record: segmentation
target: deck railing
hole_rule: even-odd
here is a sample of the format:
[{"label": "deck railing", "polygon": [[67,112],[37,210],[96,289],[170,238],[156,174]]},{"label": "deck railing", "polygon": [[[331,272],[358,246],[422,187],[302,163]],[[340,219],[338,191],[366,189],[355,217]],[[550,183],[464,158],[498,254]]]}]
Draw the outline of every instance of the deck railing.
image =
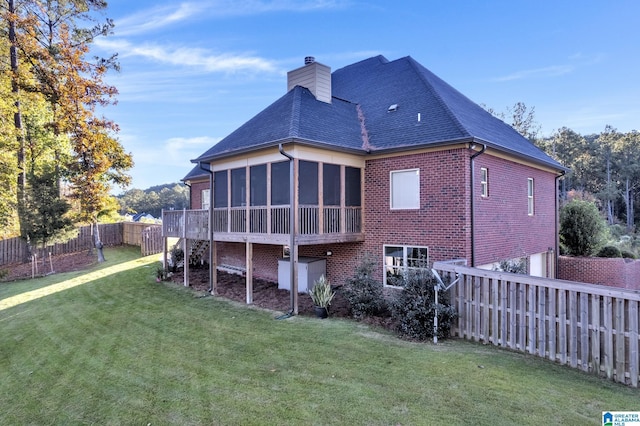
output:
[{"label": "deck railing", "polygon": [[[253,206],[248,208],[244,207],[218,208],[213,209],[212,225],[214,233],[288,234],[290,230],[290,206]],[[350,234],[362,232],[362,207],[350,207],[330,206],[322,208],[322,214],[319,206],[303,205],[298,208],[298,234],[303,235],[332,234]],[[163,211],[163,236],[184,237],[191,239],[209,239],[208,210]],[[186,230],[184,227],[186,217]]]}]

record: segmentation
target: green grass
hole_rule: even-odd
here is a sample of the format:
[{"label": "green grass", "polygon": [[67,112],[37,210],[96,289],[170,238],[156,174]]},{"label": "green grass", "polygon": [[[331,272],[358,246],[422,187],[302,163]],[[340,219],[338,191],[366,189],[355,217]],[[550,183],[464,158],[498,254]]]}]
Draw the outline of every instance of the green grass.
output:
[{"label": "green grass", "polygon": [[438,345],[409,343],[351,321],[300,317],[276,321],[277,314],[198,294],[171,283],[155,283],[156,257],[139,258],[136,249],[121,248],[107,250],[107,262],[82,273],[59,274],[35,280],[0,285],[0,425],[97,424],[102,425],[319,424],[415,425],[420,424],[528,424],[599,425],[603,410],[640,410],[640,391],[529,356],[457,340]]}]

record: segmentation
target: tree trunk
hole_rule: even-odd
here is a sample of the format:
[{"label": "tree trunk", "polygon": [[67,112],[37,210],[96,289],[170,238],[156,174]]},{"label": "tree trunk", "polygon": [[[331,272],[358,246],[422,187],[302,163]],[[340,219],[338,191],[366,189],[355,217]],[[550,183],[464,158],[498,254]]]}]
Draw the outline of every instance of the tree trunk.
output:
[{"label": "tree trunk", "polygon": [[95,247],[97,251],[98,261],[100,263],[104,262],[106,260],[104,256],[103,249],[103,244],[101,241],[99,231],[98,224],[96,221],[93,225],[94,229],[94,241]]},{"label": "tree trunk", "polygon": [[26,178],[25,157],[25,141],[22,121],[20,97],[20,91],[18,81],[18,65],[19,67],[17,46],[15,5],[13,0],[8,0],[9,24],[9,29],[8,33],[10,48],[11,86],[14,99],[14,124],[18,144],[17,159],[18,172],[17,181],[17,209],[20,226],[20,235],[26,242],[23,258],[24,262],[28,262],[31,256],[31,246],[29,238],[24,228],[22,219],[25,211],[25,192]]},{"label": "tree trunk", "polygon": [[629,178],[627,178],[625,182],[625,193],[624,197],[626,209],[626,227],[629,232],[632,230],[634,222],[633,213],[633,208],[632,191]]}]

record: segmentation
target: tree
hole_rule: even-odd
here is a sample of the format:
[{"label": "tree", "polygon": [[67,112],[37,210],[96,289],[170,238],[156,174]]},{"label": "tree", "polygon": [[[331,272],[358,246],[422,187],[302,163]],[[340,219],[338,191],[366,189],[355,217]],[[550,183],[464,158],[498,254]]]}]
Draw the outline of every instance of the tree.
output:
[{"label": "tree", "polygon": [[595,254],[605,240],[606,230],[606,225],[595,204],[592,202],[575,199],[566,204],[561,210],[560,215],[560,240],[569,255],[580,256],[589,256]]},{"label": "tree", "polygon": [[63,236],[69,236],[72,230],[72,221],[67,215],[70,208],[69,204],[61,198],[56,181],[56,174],[51,171],[46,171],[38,175],[29,175],[29,185],[26,192],[25,212],[22,219],[24,229],[33,245],[40,243],[44,249],[49,242]]},{"label": "tree", "polygon": [[640,185],[640,133],[633,131],[618,136],[613,144],[614,151],[613,156],[613,160],[619,179],[622,183],[623,188],[622,190],[623,198],[626,209],[626,226],[628,231],[632,231],[634,227],[634,206],[635,192]]},{"label": "tree", "polygon": [[[52,118],[48,126],[53,132],[55,139],[64,135],[69,138],[71,154],[68,162],[60,163],[61,173],[71,184],[72,195],[78,202],[79,210],[76,219],[97,225],[98,217],[109,203],[111,184],[126,186],[130,181],[125,172],[133,165],[131,155],[126,153],[115,136],[119,128],[115,123],[97,114],[97,108],[113,104],[118,90],[102,81],[108,69],[118,69],[115,55],[107,59],[99,58],[94,62],[86,60],[89,50],[89,45],[96,37],[107,35],[113,26],[113,22],[96,23],[91,12],[104,10],[107,3],[103,0],[25,0],[21,3],[20,20],[16,32],[16,42],[22,56],[34,78],[28,90],[42,94],[48,102]],[[102,248],[96,227],[95,247]],[[91,23],[89,28],[82,27],[82,23]],[[103,260],[102,253],[98,250],[99,260]]]},{"label": "tree", "polygon": [[535,120],[535,107],[528,108],[524,102],[516,102],[513,107],[507,107],[507,113],[501,112],[497,112],[491,108],[485,108],[488,112],[510,125],[523,136],[528,139],[533,143],[537,141],[537,136],[541,127]]}]

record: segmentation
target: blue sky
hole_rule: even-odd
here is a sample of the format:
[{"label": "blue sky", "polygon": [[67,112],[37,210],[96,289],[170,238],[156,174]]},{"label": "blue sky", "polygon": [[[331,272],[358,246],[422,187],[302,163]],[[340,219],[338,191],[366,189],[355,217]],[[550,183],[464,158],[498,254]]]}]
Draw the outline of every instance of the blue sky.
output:
[{"label": "blue sky", "polygon": [[301,66],[306,55],[334,69],[380,54],[391,60],[409,55],[474,101],[501,112],[520,101],[535,109],[536,118],[545,136],[564,126],[583,134],[598,133],[608,124],[624,132],[640,128],[640,2],[633,0],[531,1],[427,0],[417,1],[347,0],[199,0],[187,1],[143,0],[110,0],[106,16],[115,20],[114,34],[96,41],[92,52],[101,56],[118,53],[122,71],[109,74],[106,81],[119,89],[118,103],[103,112],[120,125],[119,138],[125,149],[134,155],[133,187],[143,189],[153,185],[179,181],[193,166],[190,161],[286,93],[286,72]]}]

